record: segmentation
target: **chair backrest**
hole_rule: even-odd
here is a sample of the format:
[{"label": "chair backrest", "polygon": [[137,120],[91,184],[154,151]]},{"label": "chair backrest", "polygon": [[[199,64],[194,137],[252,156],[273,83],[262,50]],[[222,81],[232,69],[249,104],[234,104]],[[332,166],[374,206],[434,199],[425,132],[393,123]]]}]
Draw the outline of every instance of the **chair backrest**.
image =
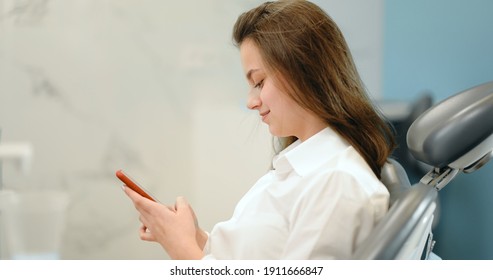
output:
[{"label": "chair backrest", "polygon": [[411,188],[411,184],[405,170],[399,162],[394,159],[389,158],[386,164],[382,168],[381,175],[381,179],[382,183],[386,186],[389,191],[390,195],[390,207],[407,191]]},{"label": "chair backrest", "polygon": [[[421,95],[412,105],[410,113],[407,119],[406,119],[404,127],[405,127],[407,133],[411,125],[427,110],[433,106],[433,100],[432,96],[430,92],[426,92],[421,94]],[[403,160],[407,163],[405,166],[410,169],[408,172],[412,172],[414,176],[418,179],[431,169],[432,167],[416,159],[407,148],[407,144],[405,138],[404,140],[402,144],[405,145],[405,153],[401,156],[403,156]]]},{"label": "chair backrest", "polygon": [[421,258],[422,253],[432,237],[431,228],[436,202],[437,193],[460,172],[473,172],[485,164],[493,156],[493,81],[469,89],[459,93],[433,106],[414,121],[408,131],[407,138],[409,150],[416,159],[432,166],[432,170],[422,178],[420,182],[412,186],[395,200],[388,213],[376,226],[370,235],[356,250],[353,259],[414,259]]}]

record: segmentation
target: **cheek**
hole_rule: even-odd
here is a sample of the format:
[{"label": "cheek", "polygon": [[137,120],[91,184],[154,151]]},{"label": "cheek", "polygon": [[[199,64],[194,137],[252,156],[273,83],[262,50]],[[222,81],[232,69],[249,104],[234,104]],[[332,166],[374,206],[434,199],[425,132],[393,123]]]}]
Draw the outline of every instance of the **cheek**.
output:
[{"label": "cheek", "polygon": [[282,93],[274,86],[270,83],[264,85],[261,96],[263,104],[265,104],[268,108],[272,109],[278,107],[282,102],[281,98],[280,98]]}]

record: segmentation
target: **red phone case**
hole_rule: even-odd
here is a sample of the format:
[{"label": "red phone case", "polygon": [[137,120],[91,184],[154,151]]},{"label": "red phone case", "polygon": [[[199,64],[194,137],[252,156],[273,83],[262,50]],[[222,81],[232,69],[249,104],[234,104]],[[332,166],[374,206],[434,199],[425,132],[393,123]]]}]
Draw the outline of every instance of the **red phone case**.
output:
[{"label": "red phone case", "polygon": [[141,187],[126,174],[121,170],[117,170],[119,171],[116,171],[116,176],[127,186],[142,196],[156,202],[159,202]]}]

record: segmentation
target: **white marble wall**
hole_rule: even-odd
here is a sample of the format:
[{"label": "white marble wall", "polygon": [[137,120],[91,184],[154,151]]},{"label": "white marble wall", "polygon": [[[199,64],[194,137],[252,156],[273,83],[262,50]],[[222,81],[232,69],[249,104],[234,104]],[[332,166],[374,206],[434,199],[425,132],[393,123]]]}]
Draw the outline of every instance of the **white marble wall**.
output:
[{"label": "white marble wall", "polygon": [[[177,195],[184,195],[190,200],[204,228],[209,230],[217,222],[229,217],[237,200],[268,167],[271,154],[269,132],[255,115],[245,109],[246,84],[242,73],[237,49],[230,43],[231,28],[239,13],[263,1],[201,0],[186,1],[150,0],[0,0],[0,125],[2,142],[29,141],[35,150],[29,177],[20,179],[5,167],[3,177],[6,188],[60,189],[68,192],[71,198],[61,257],[65,259],[167,259],[166,255],[159,245],[140,241],[137,232],[139,224],[134,208],[120,190],[121,185],[114,175],[116,169],[125,168],[164,203],[172,203]],[[381,1],[317,1],[339,22],[351,45],[363,77],[370,90],[378,95],[380,91]]]}]

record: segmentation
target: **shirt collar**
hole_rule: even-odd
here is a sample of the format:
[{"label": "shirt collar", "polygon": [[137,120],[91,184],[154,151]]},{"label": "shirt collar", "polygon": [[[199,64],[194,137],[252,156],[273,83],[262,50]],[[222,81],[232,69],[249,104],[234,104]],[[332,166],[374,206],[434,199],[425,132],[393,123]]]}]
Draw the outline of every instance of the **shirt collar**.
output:
[{"label": "shirt collar", "polygon": [[329,127],[327,127],[303,142],[299,140],[293,143],[276,156],[273,160],[273,166],[276,173],[280,173],[289,172],[293,170],[302,177],[329,160],[338,153],[350,146],[339,134]]}]

